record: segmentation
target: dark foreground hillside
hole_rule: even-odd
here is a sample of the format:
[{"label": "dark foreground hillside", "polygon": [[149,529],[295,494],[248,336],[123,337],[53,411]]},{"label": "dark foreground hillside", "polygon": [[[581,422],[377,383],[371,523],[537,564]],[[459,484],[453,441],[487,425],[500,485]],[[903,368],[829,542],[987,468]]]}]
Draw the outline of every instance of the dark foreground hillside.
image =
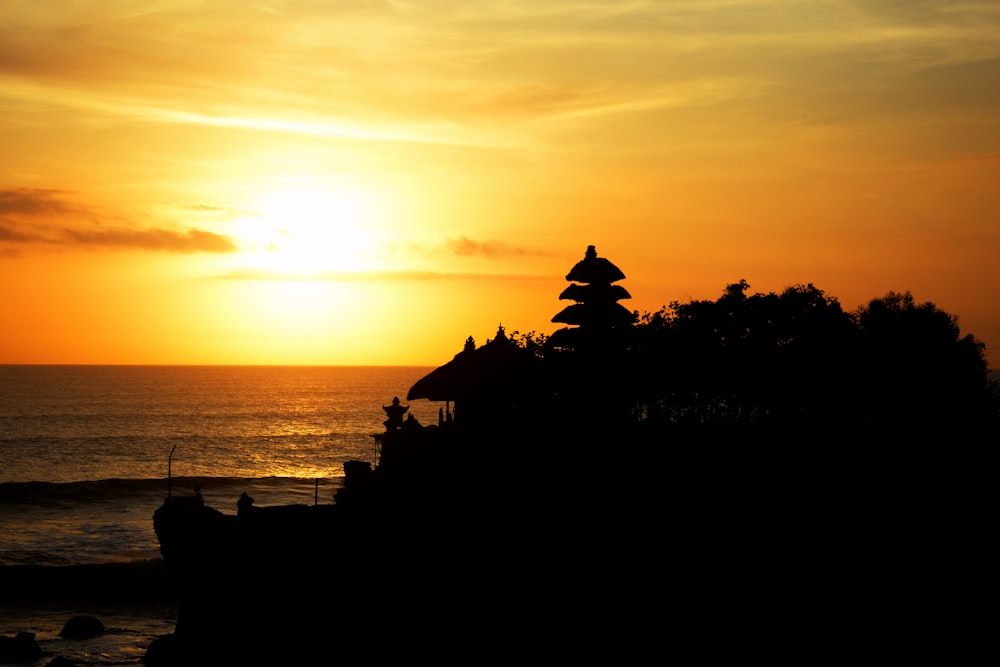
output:
[{"label": "dark foreground hillside", "polygon": [[431,659],[448,662],[515,659],[527,654],[553,660],[584,658],[632,662],[670,645],[717,642],[720,631],[738,642],[762,632],[822,634],[849,609],[853,624],[894,623],[934,604],[951,604],[966,586],[989,587],[996,502],[995,457],[987,448],[968,448],[963,456],[945,457],[928,450],[885,447],[873,453],[863,444],[733,429],[658,442],[639,433],[623,434],[602,470],[583,469],[580,448],[610,449],[603,433],[581,433],[562,441],[547,433],[537,457],[499,471],[491,453],[514,435],[503,431],[474,443],[463,438],[418,437],[341,495],[332,516],[258,518],[241,526],[206,512],[189,548],[201,551],[203,559],[175,570],[182,597],[177,633],[148,656],[165,664],[217,663],[222,658],[253,664],[324,658],[309,637],[336,635],[338,659]]}]

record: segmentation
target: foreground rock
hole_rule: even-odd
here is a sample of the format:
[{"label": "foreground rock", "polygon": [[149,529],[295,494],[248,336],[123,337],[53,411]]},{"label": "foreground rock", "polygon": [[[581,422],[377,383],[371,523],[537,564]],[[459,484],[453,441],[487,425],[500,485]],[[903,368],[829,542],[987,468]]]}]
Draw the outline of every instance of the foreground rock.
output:
[{"label": "foreground rock", "polygon": [[67,639],[85,639],[102,635],[106,629],[101,620],[96,617],[87,615],[77,615],[69,619],[64,625],[60,633],[60,636]]},{"label": "foreground rock", "polygon": [[42,656],[42,652],[35,639],[35,634],[28,632],[18,632],[15,637],[0,636],[0,663],[17,662],[26,662],[36,660]]}]

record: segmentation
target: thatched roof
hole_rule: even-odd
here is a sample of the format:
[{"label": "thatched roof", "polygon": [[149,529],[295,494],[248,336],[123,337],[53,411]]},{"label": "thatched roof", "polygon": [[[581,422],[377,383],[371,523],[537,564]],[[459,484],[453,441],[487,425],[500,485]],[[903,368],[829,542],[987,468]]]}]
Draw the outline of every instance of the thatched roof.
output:
[{"label": "thatched roof", "polygon": [[597,257],[595,246],[589,245],[585,254],[585,258],[577,263],[566,276],[565,280],[593,284],[600,283],[609,284],[625,278],[624,273],[616,266],[608,260],[604,258]]},{"label": "thatched roof", "polygon": [[577,302],[596,303],[612,303],[622,299],[630,299],[631,295],[623,286],[603,283],[584,284],[572,283],[559,295],[559,300],[572,300]]},{"label": "thatched roof", "polygon": [[528,384],[539,360],[529,351],[517,345],[507,337],[501,325],[495,338],[477,349],[469,338],[464,349],[448,362],[417,381],[410,389],[407,395],[408,401],[422,398],[434,401],[454,401],[466,398],[494,395],[501,395],[506,392],[516,392]]},{"label": "thatched roof", "polygon": [[551,321],[561,323],[577,325],[588,327],[612,327],[632,324],[635,320],[634,313],[618,303],[597,302],[595,303],[576,303],[568,306],[554,316]]}]

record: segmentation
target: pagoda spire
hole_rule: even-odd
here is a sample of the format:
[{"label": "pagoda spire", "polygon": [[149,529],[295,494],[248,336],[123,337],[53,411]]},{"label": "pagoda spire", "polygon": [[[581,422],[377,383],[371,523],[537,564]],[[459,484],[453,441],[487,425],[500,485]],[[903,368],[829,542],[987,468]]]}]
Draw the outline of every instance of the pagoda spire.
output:
[{"label": "pagoda spire", "polygon": [[624,287],[613,283],[625,278],[624,273],[606,258],[598,257],[594,245],[589,245],[584,258],[573,267],[566,277],[567,281],[574,281],[559,296],[560,300],[573,300],[573,304],[566,307],[552,318],[553,322],[596,328],[609,328],[632,324],[634,320],[633,313],[617,302],[632,297]]}]

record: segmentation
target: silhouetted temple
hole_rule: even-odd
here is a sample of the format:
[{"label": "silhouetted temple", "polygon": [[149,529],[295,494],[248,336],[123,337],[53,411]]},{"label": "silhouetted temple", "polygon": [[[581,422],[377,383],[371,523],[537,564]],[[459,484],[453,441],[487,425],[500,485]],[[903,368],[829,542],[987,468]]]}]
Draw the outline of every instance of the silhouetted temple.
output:
[{"label": "silhouetted temple", "polygon": [[617,302],[631,297],[630,293],[616,282],[625,278],[624,273],[615,265],[605,258],[597,256],[595,246],[588,245],[584,259],[575,264],[566,276],[566,280],[573,281],[559,296],[559,300],[570,300],[575,301],[554,316],[551,322],[575,325],[557,330],[550,336],[550,345],[561,348],[575,348],[592,335],[599,336],[613,329],[631,325],[635,320],[634,314]]},{"label": "silhouetted temple", "polygon": [[[617,302],[632,297],[617,281],[625,278],[624,273],[608,259],[597,256],[595,246],[589,245],[583,259],[573,266],[565,278],[572,283],[559,295],[560,299],[574,301],[553,317],[551,321],[574,325],[557,330],[543,343],[553,354],[547,361],[530,349],[511,340],[501,325],[494,338],[478,348],[470,335],[466,340],[463,349],[450,361],[417,381],[408,392],[407,400],[423,399],[447,402],[447,423],[463,429],[476,428],[484,438],[483,427],[490,433],[534,423],[534,430],[544,427],[536,421],[558,422],[560,428],[566,428],[566,419],[579,420],[585,415],[590,426],[622,410],[616,407],[621,397],[607,395],[620,389],[616,380],[620,358],[616,353],[624,348],[625,338],[635,321],[635,315]],[[385,436],[378,434],[376,440],[382,442]],[[581,360],[576,353],[585,354]]]},{"label": "silhouetted temple", "polygon": [[501,324],[494,338],[477,348],[472,337],[467,338],[464,348],[450,361],[417,381],[407,393],[407,400],[422,399],[447,402],[454,405],[454,418],[457,423],[465,426],[494,419],[499,415],[509,418],[521,408],[526,391],[539,371],[540,361],[524,348],[517,345],[509,338]]},{"label": "silhouetted temple", "polygon": [[409,409],[409,406],[402,406],[398,397],[394,397],[389,406],[383,406],[383,411],[385,411],[387,418],[383,423],[388,431],[400,429],[404,426],[404,416]]},{"label": "silhouetted temple", "polygon": [[[317,664],[329,662],[328,644],[310,638],[331,635],[348,663],[386,659],[400,646],[409,661],[469,662],[470,646],[500,651],[499,662],[521,661],[528,655],[570,662],[642,663],[662,649],[664,629],[676,618],[689,619],[700,647],[729,634],[721,615],[779,643],[827,625],[842,635],[841,588],[858,601],[876,590],[871,627],[883,627],[886,595],[911,605],[930,572],[941,570],[944,586],[978,591],[990,574],[960,582],[972,553],[993,573],[996,494],[996,408],[974,392],[954,404],[956,390],[992,391],[977,342],[959,334],[951,318],[922,319],[940,343],[915,340],[912,356],[888,351],[915,322],[899,315],[927,315],[927,309],[883,308],[869,315],[871,331],[859,330],[838,303],[811,286],[747,297],[745,281],[728,287],[721,299],[676,306],[683,317],[663,315],[652,331],[618,302],[630,294],[617,284],[625,275],[590,245],[559,298],[574,302],[551,319],[566,326],[548,337],[508,336],[502,327],[481,347],[469,336],[453,359],[416,381],[405,398],[446,402],[436,424],[420,426],[397,397],[383,407],[385,433],[375,434],[376,462],[348,460],[333,504],[256,507],[246,493],[232,516],[191,498],[170,495],[154,515],[154,527],[178,600],[176,632],[149,648],[146,666]],[[668,618],[635,601],[637,594],[678,611]],[[783,615],[754,614],[773,599],[786,604]],[[927,563],[918,559],[927,544],[945,544]],[[944,550],[962,561],[940,570]],[[899,376],[918,356],[917,375]],[[934,355],[945,357],[936,375]],[[895,584],[884,573],[899,570]]]}]

